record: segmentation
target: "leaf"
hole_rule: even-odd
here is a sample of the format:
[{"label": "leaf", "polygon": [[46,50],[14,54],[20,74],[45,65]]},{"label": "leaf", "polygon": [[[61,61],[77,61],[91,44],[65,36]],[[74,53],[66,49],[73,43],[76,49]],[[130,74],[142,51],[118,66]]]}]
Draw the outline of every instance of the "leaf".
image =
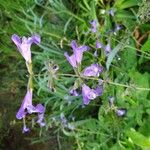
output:
[{"label": "leaf", "polygon": [[[140,74],[142,73],[136,72],[133,70],[131,71],[130,71],[129,75],[131,78],[131,82],[135,82],[133,83],[138,87],[149,88],[149,85],[150,81],[149,83],[150,78],[148,73]],[[141,98],[141,100],[146,99],[149,93],[149,91],[137,90],[135,91],[137,92],[132,93],[140,100]]]},{"label": "leaf", "polygon": [[130,7],[137,6],[138,5],[138,1],[140,0],[126,0],[120,5],[119,9],[125,9]]},{"label": "leaf", "polygon": [[149,36],[146,42],[142,45],[141,50],[144,51],[150,52],[150,36]]},{"label": "leaf", "polygon": [[131,139],[133,142],[135,144],[142,147],[150,147],[150,138],[145,137],[145,136],[138,132],[133,129],[129,130],[131,131],[126,131],[126,135],[130,138],[131,138]]},{"label": "leaf", "polygon": [[108,57],[106,63],[106,67],[108,71],[109,69],[109,68],[114,58],[119,50],[121,49],[122,45],[123,44],[118,44],[110,53]]},{"label": "leaf", "polygon": [[124,10],[118,10],[116,13],[115,18],[120,18],[123,22],[123,19],[135,19],[135,17],[131,12]]},{"label": "leaf", "polygon": [[130,47],[125,48],[123,52],[122,51],[121,60],[121,68],[128,72],[133,68],[135,68],[137,65],[137,60],[136,51],[135,44],[133,40],[129,39],[130,43],[129,43],[131,47],[134,47],[132,48],[128,48]]}]

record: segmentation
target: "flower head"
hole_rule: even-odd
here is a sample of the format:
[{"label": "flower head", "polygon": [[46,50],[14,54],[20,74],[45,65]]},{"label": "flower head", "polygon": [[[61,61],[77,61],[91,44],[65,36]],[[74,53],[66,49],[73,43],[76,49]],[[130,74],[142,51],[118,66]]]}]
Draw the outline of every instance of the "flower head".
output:
[{"label": "flower head", "polygon": [[112,50],[109,43],[104,47],[104,49],[107,56],[111,51]]},{"label": "flower head", "polygon": [[122,25],[116,24],[115,29],[113,31],[115,35],[116,35],[118,31],[122,29]]},{"label": "flower head", "polygon": [[38,118],[37,123],[41,126],[39,127],[43,127],[47,124],[44,122],[44,113],[38,113]]},{"label": "flower head", "polygon": [[76,89],[71,89],[70,92],[71,95],[74,96],[79,96],[79,94]]},{"label": "flower head", "polygon": [[102,66],[101,66],[97,64],[94,64],[90,65],[90,66],[85,68],[83,72],[83,75],[86,76],[91,76],[98,77],[99,75],[103,70]]},{"label": "flower head", "polygon": [[98,49],[103,47],[103,44],[97,40],[96,43],[96,48]]},{"label": "flower head", "polygon": [[26,94],[23,101],[21,106],[18,112],[17,113],[16,117],[17,119],[21,119],[26,116],[27,112],[24,110],[27,109],[29,106],[31,109],[32,105],[32,89],[29,89]]},{"label": "flower head", "polygon": [[26,127],[25,123],[23,126],[22,133],[25,133],[30,131],[30,129]]},{"label": "flower head", "polygon": [[114,11],[115,10],[111,9],[107,12],[113,17],[114,15]]},{"label": "flower head", "polygon": [[27,62],[31,63],[31,49],[30,51],[31,45],[32,43],[39,44],[41,40],[39,35],[34,35],[31,37],[27,37],[29,38],[23,37],[22,39],[17,35],[16,34],[12,35],[12,39],[11,37],[12,40],[16,45],[19,51],[22,55],[26,61]]},{"label": "flower head", "polygon": [[28,89],[27,93],[26,94],[19,110],[16,115],[17,120],[18,119],[21,119],[25,117],[28,112],[28,114],[37,113],[43,113],[45,110],[44,106],[42,104],[38,104],[35,108],[32,104],[32,92],[33,90],[32,89]]},{"label": "flower head", "polygon": [[124,116],[126,114],[127,110],[124,108],[119,108],[116,110],[116,114],[120,117]]},{"label": "flower head", "polygon": [[91,28],[91,32],[96,33],[97,31],[97,21],[96,20],[92,20],[91,22],[90,20]]},{"label": "flower head", "polygon": [[77,68],[77,66],[76,59],[74,54],[70,56],[69,56],[67,52],[64,53],[64,54],[66,58],[72,66],[73,68]]},{"label": "flower head", "polygon": [[78,64],[80,64],[82,60],[83,54],[83,52],[89,50],[89,47],[84,45],[80,46],[77,45],[76,41],[73,40],[71,43],[71,46],[73,50],[73,53],[70,57],[66,51],[64,54],[66,58],[72,66],[72,67],[77,68]]},{"label": "flower head", "polygon": [[88,85],[83,84],[82,86],[82,90],[83,102],[85,105],[88,105],[90,101],[94,99],[98,96],[102,95],[102,93],[103,89],[100,87],[95,88],[97,89],[92,89],[87,86]]}]

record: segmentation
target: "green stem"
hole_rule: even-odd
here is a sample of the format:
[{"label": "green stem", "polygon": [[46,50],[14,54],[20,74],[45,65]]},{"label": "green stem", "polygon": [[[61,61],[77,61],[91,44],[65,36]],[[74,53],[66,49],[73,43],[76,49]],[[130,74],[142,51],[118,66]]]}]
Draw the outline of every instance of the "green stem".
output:
[{"label": "green stem", "polygon": [[[101,80],[105,83],[107,83],[112,85],[125,87],[128,88],[133,88],[139,90],[141,90],[150,91],[150,88],[137,87],[123,84],[117,83],[111,81]],[[66,74],[57,74],[61,76],[75,77],[79,77],[78,75]],[[97,80],[98,82],[99,78],[94,78],[90,77],[80,76],[81,79],[82,78],[86,79]]]}]

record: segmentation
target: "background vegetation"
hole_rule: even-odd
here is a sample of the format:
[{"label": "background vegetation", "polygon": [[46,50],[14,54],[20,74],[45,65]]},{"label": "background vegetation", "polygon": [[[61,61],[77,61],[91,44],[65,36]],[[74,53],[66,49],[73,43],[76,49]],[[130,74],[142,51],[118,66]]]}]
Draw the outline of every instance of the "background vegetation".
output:
[{"label": "background vegetation", "polygon": [[[38,150],[37,143],[45,149],[59,149],[74,149],[105,150],[109,149],[114,150],[137,150],[143,149],[148,150],[150,147],[150,89],[150,36],[149,38],[150,26],[149,22],[150,16],[150,2],[146,0],[74,0],[16,0],[12,1],[8,0],[0,0],[0,69],[1,84],[0,91],[0,113],[1,117],[0,124],[0,145],[4,150],[8,145],[11,145],[10,149],[17,149],[22,142],[22,149],[29,148]],[[39,47],[33,45],[32,49],[34,72],[34,102],[40,102],[44,104],[46,108],[46,112],[45,117],[47,124],[45,128],[40,128],[34,125],[32,118],[29,117],[27,123],[32,129],[30,133],[21,136],[22,121],[15,120],[15,115],[25,94],[27,79],[27,73],[24,61],[11,40],[11,35],[15,33],[21,36],[29,36],[37,32],[41,37],[42,41]],[[82,102],[82,96],[74,97],[69,94],[70,89],[74,82],[79,80],[73,76],[74,73],[72,68],[63,55],[65,51],[70,51],[70,42],[75,39],[80,45],[85,44],[91,47],[90,51],[84,54],[82,69],[91,64],[97,62],[103,65],[104,71],[101,76],[104,81],[104,92],[102,96],[93,101],[87,106],[83,107]],[[107,58],[99,48],[98,57],[94,57],[95,47],[95,42],[98,38],[105,46],[109,39],[112,50]],[[114,111],[109,105],[109,96],[115,97],[114,106],[120,108],[124,108],[128,111],[124,117],[118,117]],[[90,32],[90,20],[98,20],[98,33],[94,34]],[[52,66],[57,64],[59,68],[58,72],[52,76],[48,76],[52,73],[47,69],[47,62],[51,62]],[[62,113],[70,124],[70,128],[64,127],[61,118]],[[52,86],[56,91],[51,91],[47,85],[47,81],[51,81]],[[96,80],[86,80],[89,85],[98,83]],[[117,24],[121,25],[121,30],[115,32],[115,28]],[[111,9],[115,15],[109,13]],[[28,145],[32,142],[32,146]],[[29,141],[27,144],[26,139]],[[63,74],[69,74],[68,76]]]}]

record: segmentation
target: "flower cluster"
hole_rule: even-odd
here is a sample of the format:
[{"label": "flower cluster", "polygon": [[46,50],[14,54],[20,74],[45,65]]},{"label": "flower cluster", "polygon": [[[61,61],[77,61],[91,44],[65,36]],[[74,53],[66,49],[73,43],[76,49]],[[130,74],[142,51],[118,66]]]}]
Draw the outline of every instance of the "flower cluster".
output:
[{"label": "flower cluster", "polygon": [[33,73],[32,72],[32,66],[31,51],[31,47],[32,43],[39,44],[41,40],[39,35],[33,35],[33,36],[28,38],[24,37],[21,39],[18,35],[14,34],[13,36],[12,34],[12,40],[16,45],[19,51],[24,58],[26,62],[27,67],[29,74],[30,74],[28,83],[27,92],[22,102],[21,106],[16,115],[16,118],[19,119],[23,119],[24,121],[23,130],[22,132],[24,133],[29,131],[29,128],[27,128],[25,122],[25,118],[27,115],[28,114],[36,113],[38,114],[38,118],[37,122],[41,127],[45,126],[44,117],[45,107],[41,104],[37,104],[35,107],[32,103],[32,97],[33,93],[32,80]]},{"label": "flower cluster", "polygon": [[[83,52],[89,50],[89,47],[84,45],[82,46],[77,46],[76,40],[75,42],[74,39],[71,43],[71,46],[73,50],[73,54],[70,56],[69,56],[66,51],[64,54],[66,58],[72,66],[74,68],[78,68],[78,65],[81,64],[82,59],[83,55]],[[99,86],[94,89],[92,89],[84,83],[80,86],[82,86],[82,90],[83,104],[88,105],[90,102],[92,100],[99,96],[101,96],[103,92],[103,87],[101,86]],[[92,64],[84,69],[82,72],[83,73],[79,73],[81,76],[86,77],[99,77],[100,73],[103,71],[103,67],[100,65],[96,63],[94,64]],[[78,96],[79,94],[76,90],[74,88],[70,90],[70,94],[74,96]],[[92,24],[93,28],[96,28],[95,25],[94,21]]]}]

